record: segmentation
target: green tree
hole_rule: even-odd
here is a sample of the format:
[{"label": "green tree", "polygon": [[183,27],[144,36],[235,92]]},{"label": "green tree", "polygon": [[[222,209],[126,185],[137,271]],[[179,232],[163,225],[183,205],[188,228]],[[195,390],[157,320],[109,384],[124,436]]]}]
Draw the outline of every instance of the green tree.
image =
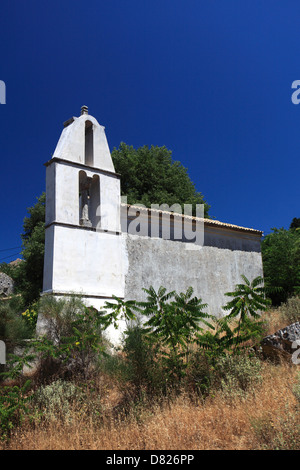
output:
[{"label": "green tree", "polygon": [[262,255],[265,281],[266,285],[269,289],[269,295],[272,301],[273,305],[279,305],[283,302],[286,302],[288,297],[296,293],[300,287],[300,231],[292,229],[289,230],[273,228],[271,233],[265,237],[262,243]]},{"label": "green tree", "polygon": [[22,244],[22,256],[24,261],[6,271],[15,281],[17,292],[21,294],[23,298],[26,307],[35,302],[38,298],[42,289],[43,277],[44,256],[45,236],[45,192],[37,200],[36,204],[27,209],[28,213],[23,222],[23,233],[21,234]]},{"label": "green tree", "polygon": [[296,229],[300,228],[300,218],[293,218],[293,219],[290,225],[290,229]]},{"label": "green tree", "polygon": [[22,316],[22,299],[16,296],[11,297],[13,298],[0,302],[0,340],[4,341],[6,345],[6,352],[11,353],[15,348],[24,344],[24,340],[31,337],[32,333],[32,330],[28,324],[24,320]]},{"label": "green tree", "polygon": [[127,197],[128,204],[142,204],[149,208],[153,204],[166,204],[170,206],[174,204],[192,204],[195,216],[195,204],[204,204],[204,212],[206,217],[208,217],[208,211],[210,206],[206,203],[201,193],[196,191],[194,183],[190,179],[186,168],[178,161],[173,161],[172,156],[172,152],[165,147],[151,146],[152,147],[144,146],[136,149],[122,142],[118,149],[114,149],[112,153],[112,157],[116,172],[121,175],[121,194]]}]

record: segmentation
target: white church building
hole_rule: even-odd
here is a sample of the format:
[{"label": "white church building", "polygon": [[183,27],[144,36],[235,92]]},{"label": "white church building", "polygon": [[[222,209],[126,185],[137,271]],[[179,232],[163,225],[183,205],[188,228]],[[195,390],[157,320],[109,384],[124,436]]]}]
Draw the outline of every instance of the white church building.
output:
[{"label": "white church building", "polygon": [[[250,280],[259,275],[263,275],[261,252],[261,231],[203,218],[163,210],[138,206],[130,206],[121,201],[120,176],[115,171],[104,129],[88,112],[87,106],[82,106],[80,117],[73,117],[66,121],[52,158],[46,164],[46,230],[43,293],[50,293],[59,297],[74,294],[80,295],[86,303],[99,309],[115,295],[126,300],[132,299],[141,300],[145,298],[143,288],[164,286],[170,291],[185,292],[189,285],[193,287],[195,295],[208,304],[208,312],[217,316],[223,315],[222,307],[226,302],[225,293],[234,289],[243,274]],[[118,340],[116,335],[112,340]]]}]

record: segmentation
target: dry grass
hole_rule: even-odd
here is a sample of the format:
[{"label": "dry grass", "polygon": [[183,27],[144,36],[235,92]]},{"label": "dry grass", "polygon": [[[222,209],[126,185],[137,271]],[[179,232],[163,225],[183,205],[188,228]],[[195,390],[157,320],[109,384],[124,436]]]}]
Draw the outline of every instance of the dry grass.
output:
[{"label": "dry grass", "polygon": [[266,323],[266,326],[265,331],[266,335],[275,333],[276,331],[281,329],[287,326],[287,322],[283,315],[282,316],[281,312],[279,308],[270,311],[264,314],[264,319]]},{"label": "dry grass", "polygon": [[[172,399],[158,399],[141,403],[133,400],[128,413],[122,412],[122,402],[125,392],[108,378],[98,386],[99,396],[96,401],[93,394],[84,405],[75,405],[71,410],[71,421],[67,422],[59,418],[48,421],[44,420],[24,423],[13,435],[9,442],[0,444],[0,450],[89,450],[244,450],[277,449],[290,450],[300,450],[300,434],[299,403],[292,389],[297,383],[299,370],[296,365],[284,363],[274,364],[262,362],[262,380],[260,385],[255,385],[245,394],[233,393],[229,396],[219,391],[211,392],[208,398],[202,399],[195,395],[187,396],[185,392]],[[281,318],[275,312],[268,315],[266,335],[283,326]],[[97,402],[99,413],[91,412],[91,405]]]},{"label": "dry grass", "polygon": [[[106,412],[106,417],[98,423],[87,413],[79,413],[74,411],[73,420],[70,424],[55,421],[45,424],[23,426],[13,437],[8,445],[2,447],[14,450],[67,450],[80,449],[103,450],[228,450],[287,448],[299,449],[299,415],[296,408],[297,402],[291,388],[296,381],[297,369],[286,364],[276,365],[265,364],[263,369],[263,385],[249,392],[244,398],[237,396],[230,398],[224,396],[219,392],[202,403],[192,403],[190,399],[183,394],[172,401],[164,404],[155,404],[133,408],[126,418],[115,418],[112,412]],[[116,392],[114,388],[111,392],[116,403]]]}]

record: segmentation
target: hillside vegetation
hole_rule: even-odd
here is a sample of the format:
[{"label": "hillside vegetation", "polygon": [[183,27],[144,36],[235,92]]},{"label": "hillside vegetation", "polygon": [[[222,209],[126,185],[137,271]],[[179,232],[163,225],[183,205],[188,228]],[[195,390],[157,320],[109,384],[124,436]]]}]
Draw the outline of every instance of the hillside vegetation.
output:
[{"label": "hillside vegetation", "polygon": [[[191,289],[182,294],[168,293],[162,288],[157,292],[149,288],[147,303],[116,301],[113,313],[101,312],[86,308],[79,298],[58,301],[50,297],[43,299],[43,309],[51,326],[48,336],[37,340],[33,335],[31,341],[23,343],[22,354],[12,357],[5,368],[0,390],[0,449],[36,450],[57,449],[137,450],[268,449],[299,450],[299,428],[300,378],[297,364],[290,361],[271,362],[260,353],[259,344],[262,337],[300,318],[300,298],[294,297],[277,309],[270,308],[263,294],[260,279],[249,282],[245,277],[245,283],[237,286],[235,291],[228,294],[228,316],[220,320],[209,317],[201,300],[194,297]],[[122,315],[134,322],[124,337],[123,348],[112,354],[104,332],[109,324],[117,326]],[[24,312],[21,320],[30,328],[35,324],[36,313],[33,309]],[[38,367],[22,372],[25,363],[29,365],[38,357]],[[145,317],[143,323],[134,321],[136,312]],[[258,307],[264,312],[258,316]]]}]

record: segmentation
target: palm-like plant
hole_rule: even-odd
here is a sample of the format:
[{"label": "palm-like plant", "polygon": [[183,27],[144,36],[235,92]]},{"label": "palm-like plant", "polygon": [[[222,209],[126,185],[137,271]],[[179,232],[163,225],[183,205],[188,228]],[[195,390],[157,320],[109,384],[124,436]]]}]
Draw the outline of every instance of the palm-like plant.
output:
[{"label": "palm-like plant", "polygon": [[264,279],[260,276],[256,277],[250,282],[246,276],[242,275],[244,283],[237,284],[235,290],[224,295],[232,297],[234,298],[226,304],[223,309],[230,312],[226,318],[226,322],[228,323],[233,319],[238,319],[238,324],[232,331],[232,338],[234,345],[234,352],[238,345],[247,341],[260,335],[262,323],[259,320],[262,312],[266,310],[271,303],[265,294]]},{"label": "palm-like plant", "polygon": [[[227,352],[235,353],[240,351],[240,346],[248,341],[259,337],[262,330],[262,322],[260,321],[261,313],[267,309],[271,302],[265,295],[265,290],[263,278],[259,275],[251,283],[243,274],[242,277],[244,283],[237,284],[234,291],[226,293],[225,296],[233,297],[222,309],[229,312],[228,316],[216,320],[217,327],[214,334],[210,331],[206,332],[198,338],[198,342],[199,346],[209,351],[212,357],[216,358]],[[237,321],[237,325],[232,327],[232,324]]]},{"label": "palm-like plant", "polygon": [[104,310],[101,311],[104,328],[105,330],[111,325],[113,325],[115,329],[118,329],[119,323],[117,323],[121,320],[125,320],[127,324],[132,321],[136,320],[136,314],[133,312],[138,311],[137,304],[135,300],[130,300],[126,301],[114,295],[113,296],[113,302],[106,301],[104,306]]},{"label": "palm-like plant", "polygon": [[243,323],[247,317],[258,319],[260,316],[260,312],[265,311],[270,304],[270,300],[266,298],[265,294],[264,279],[260,276],[256,277],[251,283],[243,274],[242,279],[244,280],[244,284],[237,284],[235,289],[233,292],[229,292],[224,295],[232,297],[234,298],[223,307],[224,310],[231,310],[227,318],[233,318],[240,317],[240,323]]},{"label": "palm-like plant", "polygon": [[185,293],[176,294],[174,291],[168,293],[164,287],[160,287],[157,293],[151,286],[150,289],[143,289],[148,295],[147,301],[139,304],[142,313],[150,318],[145,324],[146,329],[149,336],[155,338],[159,338],[162,343],[172,348],[175,354],[179,345],[185,350],[196,333],[202,331],[201,323],[211,326],[207,320],[212,317],[204,311],[208,304],[203,304],[201,299],[193,296],[193,288],[189,287]]},{"label": "palm-like plant", "polygon": [[167,292],[164,287],[160,287],[157,292],[152,287],[143,290],[148,294],[147,301],[139,303],[140,312],[149,318],[144,324],[144,332],[149,341],[153,344],[159,347],[160,354],[167,373],[168,379],[179,381],[184,376],[189,354],[189,346],[195,338],[203,329],[201,323],[210,326],[208,319],[212,317],[204,311],[207,305],[203,303],[201,299],[193,296],[193,290],[190,286],[185,293]]}]

